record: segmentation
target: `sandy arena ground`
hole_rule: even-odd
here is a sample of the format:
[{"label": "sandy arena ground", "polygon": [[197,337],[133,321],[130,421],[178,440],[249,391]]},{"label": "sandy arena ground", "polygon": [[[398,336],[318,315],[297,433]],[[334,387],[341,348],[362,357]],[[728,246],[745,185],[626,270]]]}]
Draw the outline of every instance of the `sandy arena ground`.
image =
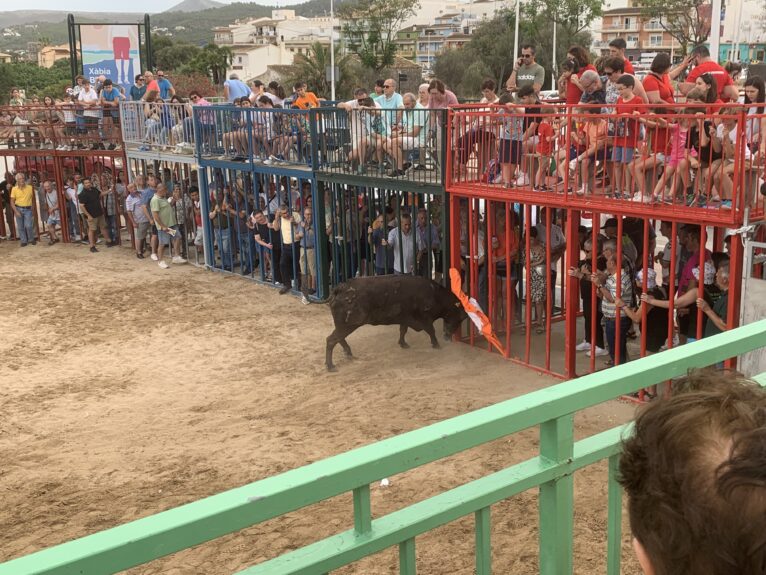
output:
[{"label": "sandy arena ground", "polygon": [[[431,349],[426,335],[409,333],[410,350],[398,349],[396,327],[362,328],[348,339],[358,359],[349,363],[336,348],[337,374],[324,373],[324,340],[331,330],[331,318],[324,305],[303,306],[294,298],[244,280],[180,265],[163,272],[151,260],[137,261],[125,247],[90,254],[84,246],[60,245],[19,248],[17,243],[0,243],[0,288],[7,298],[0,320],[0,476],[0,562],[232,488],[353,448],[550,385],[555,381],[463,344],[448,344],[440,351]],[[350,494],[132,570],[136,574],[214,575],[231,573],[317,539],[349,528],[353,523]],[[380,515],[534,455],[538,441],[536,429],[528,431],[395,477],[388,488],[373,486],[373,513]],[[492,507],[494,572],[537,574],[537,491],[530,491]],[[575,572],[581,575],[605,572],[606,469],[603,463],[575,474]],[[423,574],[473,574],[473,517],[468,517],[417,539],[418,570]],[[611,401],[576,417],[578,438],[630,419],[634,407]],[[337,572],[375,574],[398,572],[394,549]],[[623,574],[639,574],[624,525]]]}]

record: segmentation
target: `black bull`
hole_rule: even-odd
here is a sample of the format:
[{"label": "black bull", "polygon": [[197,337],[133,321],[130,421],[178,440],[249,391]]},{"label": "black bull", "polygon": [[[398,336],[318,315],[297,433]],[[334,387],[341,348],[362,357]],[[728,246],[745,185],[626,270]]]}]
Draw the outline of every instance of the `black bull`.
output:
[{"label": "black bull", "polygon": [[327,337],[326,350],[326,365],[328,370],[333,370],[332,356],[334,347],[339,343],[348,358],[353,356],[345,337],[363,325],[400,325],[399,345],[403,348],[409,347],[404,338],[408,328],[418,331],[424,330],[430,337],[432,346],[438,348],[439,344],[435,334],[433,322],[441,317],[444,321],[444,332],[447,339],[456,331],[467,316],[457,297],[449,290],[436,282],[422,277],[405,275],[382,276],[352,279],[335,288],[330,299],[330,307],[335,327],[334,331]]}]

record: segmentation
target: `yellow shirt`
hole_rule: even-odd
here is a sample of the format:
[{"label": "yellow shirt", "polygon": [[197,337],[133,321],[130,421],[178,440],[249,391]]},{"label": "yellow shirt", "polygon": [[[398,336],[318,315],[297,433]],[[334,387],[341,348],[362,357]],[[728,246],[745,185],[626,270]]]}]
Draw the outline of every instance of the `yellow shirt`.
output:
[{"label": "yellow shirt", "polygon": [[31,207],[33,200],[33,189],[31,185],[28,184],[21,188],[14,186],[11,191],[11,197],[14,201],[17,207]]}]

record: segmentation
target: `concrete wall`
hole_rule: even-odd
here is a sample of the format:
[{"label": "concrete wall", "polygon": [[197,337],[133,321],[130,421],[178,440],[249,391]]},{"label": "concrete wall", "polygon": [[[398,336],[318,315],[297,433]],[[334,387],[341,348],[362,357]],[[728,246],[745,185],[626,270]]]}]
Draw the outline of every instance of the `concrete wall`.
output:
[{"label": "concrete wall", "polygon": [[[742,300],[744,309],[743,316],[743,324],[748,324],[766,317],[766,280],[749,278],[746,282]],[[740,362],[740,369],[746,376],[751,376],[766,372],[766,347],[743,355]]]}]

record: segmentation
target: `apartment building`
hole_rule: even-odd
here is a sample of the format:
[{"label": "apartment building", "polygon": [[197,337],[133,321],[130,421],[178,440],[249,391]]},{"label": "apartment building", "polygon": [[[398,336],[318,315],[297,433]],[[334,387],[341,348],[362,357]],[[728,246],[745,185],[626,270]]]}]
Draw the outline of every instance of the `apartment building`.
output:
[{"label": "apartment building", "polygon": [[306,53],[310,45],[317,42],[329,46],[331,41],[331,33],[334,26],[336,39],[340,37],[340,27],[338,19],[326,17],[307,18],[296,15],[295,10],[281,9],[272,11],[272,16],[236,22],[227,26],[213,28],[215,44],[232,47],[233,55],[232,64],[226,75],[236,72],[242,80],[247,81],[265,73],[268,66],[277,66],[292,65],[295,54]]},{"label": "apartment building", "polygon": [[594,42],[594,48],[604,53],[608,52],[609,41],[619,37],[624,39],[627,43],[626,56],[630,61],[641,62],[643,54],[649,54],[661,52],[673,53],[679,50],[680,45],[662,26],[660,20],[647,18],[641,15],[641,9],[632,6],[605,11],[602,16],[601,26],[600,30],[594,30],[594,35],[599,38]]}]

